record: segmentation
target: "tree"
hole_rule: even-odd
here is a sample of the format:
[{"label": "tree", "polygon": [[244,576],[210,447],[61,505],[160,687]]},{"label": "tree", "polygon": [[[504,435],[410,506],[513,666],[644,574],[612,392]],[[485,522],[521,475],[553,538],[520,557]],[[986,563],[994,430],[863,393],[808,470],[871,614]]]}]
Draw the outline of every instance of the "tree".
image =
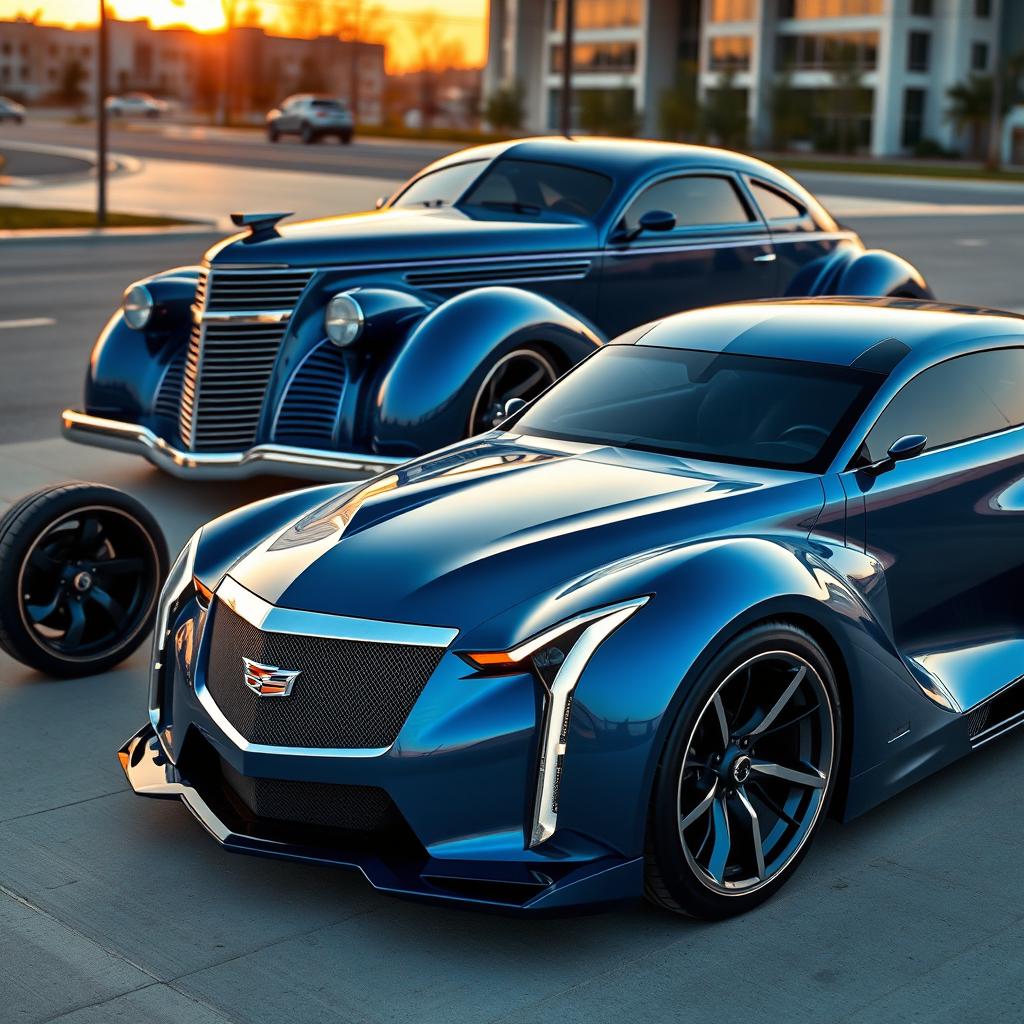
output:
[{"label": "tree", "polygon": [[735,85],[735,71],[729,70],[721,74],[717,88],[707,91],[701,113],[701,124],[703,133],[712,136],[720,145],[730,148],[739,148],[746,144],[748,130],[747,91]]},{"label": "tree", "polygon": [[772,143],[773,148],[780,151],[786,150],[794,140],[808,138],[811,133],[806,90],[800,90],[792,85],[792,73],[787,69],[779,73],[774,82],[771,95],[771,111]]},{"label": "tree", "polygon": [[59,91],[59,97],[63,102],[73,105],[77,105],[84,101],[86,95],[82,86],[86,76],[85,70],[80,62],[74,57],[65,62],[61,75],[61,81]]},{"label": "tree", "polygon": [[486,101],[484,109],[484,119],[494,128],[500,130],[517,130],[521,128],[523,115],[523,92],[521,84],[517,82],[498,89],[489,95]]},{"label": "tree", "polygon": [[985,153],[987,146],[987,139],[992,112],[993,79],[989,76],[972,73],[966,81],[959,82],[946,91],[951,103],[946,113],[959,133],[967,132],[969,139],[969,155],[980,159]]},{"label": "tree", "polygon": [[839,47],[833,69],[834,88],[831,93],[831,114],[836,126],[837,147],[840,153],[849,153],[856,149],[858,143],[856,125],[858,116],[862,111],[864,94],[863,83],[863,71],[858,61],[856,47],[846,42]]},{"label": "tree", "polygon": [[639,120],[634,104],[634,92],[626,87],[616,89],[583,89],[578,91],[579,107],[579,123],[582,130],[590,134],[601,134],[626,137],[635,135],[639,127]]},{"label": "tree", "polygon": [[673,86],[662,91],[659,102],[659,122],[661,137],[676,141],[682,141],[696,138],[700,124],[700,113],[697,98],[697,85],[698,69],[694,62],[686,61],[679,64]]}]

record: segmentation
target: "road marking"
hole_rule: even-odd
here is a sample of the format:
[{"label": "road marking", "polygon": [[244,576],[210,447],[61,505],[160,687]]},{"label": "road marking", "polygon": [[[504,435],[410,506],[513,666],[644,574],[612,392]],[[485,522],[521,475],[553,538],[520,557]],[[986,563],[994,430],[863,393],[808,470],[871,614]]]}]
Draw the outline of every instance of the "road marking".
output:
[{"label": "road marking", "polygon": [[47,317],[29,318],[0,321],[0,329],[10,329],[52,326],[58,322],[55,319]]}]

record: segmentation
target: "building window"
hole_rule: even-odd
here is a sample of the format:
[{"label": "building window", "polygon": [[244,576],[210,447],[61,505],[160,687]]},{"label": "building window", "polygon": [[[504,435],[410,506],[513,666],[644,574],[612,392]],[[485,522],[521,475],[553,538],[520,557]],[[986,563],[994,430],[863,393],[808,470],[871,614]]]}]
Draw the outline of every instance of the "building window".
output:
[{"label": "building window", "polygon": [[737,70],[744,71],[749,69],[751,53],[751,38],[747,36],[718,36],[709,38],[709,51],[708,64],[710,69],[714,71]]},{"label": "building window", "polygon": [[[576,29],[599,29],[635,27],[641,25],[642,13],[642,0],[576,0],[574,11],[575,18],[574,23]],[[565,7],[564,0],[555,0],[551,5],[551,29],[563,30],[565,22]]]},{"label": "building window", "polygon": [[975,17],[980,18],[989,18],[991,15],[991,0],[975,0],[974,9],[975,7]]},{"label": "building window", "polygon": [[926,94],[924,89],[910,88],[905,90],[904,94],[902,136],[902,144],[905,149],[914,149],[922,140],[924,136],[924,118]]},{"label": "building window", "polygon": [[751,21],[755,19],[754,0],[711,0],[709,12],[710,22],[726,22]]},{"label": "building window", "polygon": [[926,32],[911,32],[908,36],[907,63],[907,70],[917,72],[927,71],[929,66],[930,34]]},{"label": "building window", "polygon": [[877,64],[878,32],[873,32],[804,35],[780,35],[778,43],[778,69],[783,70],[832,70],[850,67],[863,71],[875,70]]},{"label": "building window", "polygon": [[971,55],[971,68],[975,71],[986,71],[988,64],[988,45],[983,42],[976,42],[972,44]]},{"label": "building window", "polygon": [[[581,73],[595,73],[608,72],[631,73],[635,70],[637,61],[637,45],[632,42],[610,42],[577,44],[573,48],[573,71]],[[560,45],[554,45],[551,49],[550,70],[561,74],[563,66],[563,58],[564,48]]]},{"label": "building window", "polygon": [[781,0],[779,14],[781,18],[792,18],[804,20],[865,15],[877,15],[883,13],[883,0]]},{"label": "building window", "polygon": [[912,0],[911,7],[911,14],[917,16],[928,17],[932,16],[932,0]]}]

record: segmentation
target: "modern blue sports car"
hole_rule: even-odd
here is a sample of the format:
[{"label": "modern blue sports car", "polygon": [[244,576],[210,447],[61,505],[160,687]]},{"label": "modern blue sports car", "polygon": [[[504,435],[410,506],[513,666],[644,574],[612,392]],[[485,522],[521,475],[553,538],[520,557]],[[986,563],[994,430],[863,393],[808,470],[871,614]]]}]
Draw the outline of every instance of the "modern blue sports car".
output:
[{"label": "modern blue sports car", "polygon": [[335,480],[339,470],[369,476],[494,426],[510,397],[532,398],[605,341],[639,324],[683,310],[733,300],[802,295],[931,296],[928,285],[913,265],[889,252],[868,249],[792,178],[762,161],[719,149],[631,140],[541,138],[492,144],[456,153],[424,169],[374,212],[279,226],[287,214],[237,215],[243,232],[210,248],[200,266],[175,268],[132,284],[91,351],[82,406],[62,414],[62,430],[71,440],[138,453],[178,476],[231,478],[265,471]]},{"label": "modern blue sports car", "polygon": [[646,895],[661,906],[710,919],[741,912],[765,899],[793,874],[826,812],[847,820],[1024,721],[1024,622],[1016,597],[1024,567],[1024,317],[924,301],[826,299],[729,305],[680,315],[632,331],[601,349],[497,428],[355,487],[327,486],[272,498],[217,519],[198,532],[177,560],[159,604],[148,723],[119,752],[131,786],[145,796],[180,796],[216,839],[233,850],[358,867],[379,890],[533,910]]}]

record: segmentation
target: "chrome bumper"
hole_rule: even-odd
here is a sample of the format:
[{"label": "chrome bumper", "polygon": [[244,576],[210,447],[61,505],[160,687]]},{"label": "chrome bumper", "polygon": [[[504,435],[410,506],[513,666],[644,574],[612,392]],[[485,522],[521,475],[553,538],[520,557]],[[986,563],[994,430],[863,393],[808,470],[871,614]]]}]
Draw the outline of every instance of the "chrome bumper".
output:
[{"label": "chrome bumper", "polygon": [[62,435],[71,441],[139,455],[171,475],[189,479],[240,479],[263,474],[276,474],[334,481],[342,473],[370,476],[390,470],[409,460],[402,457],[332,451],[273,444],[260,444],[244,451],[223,453],[181,451],[142,425],[95,416],[74,409],[65,409],[62,414]]}]

